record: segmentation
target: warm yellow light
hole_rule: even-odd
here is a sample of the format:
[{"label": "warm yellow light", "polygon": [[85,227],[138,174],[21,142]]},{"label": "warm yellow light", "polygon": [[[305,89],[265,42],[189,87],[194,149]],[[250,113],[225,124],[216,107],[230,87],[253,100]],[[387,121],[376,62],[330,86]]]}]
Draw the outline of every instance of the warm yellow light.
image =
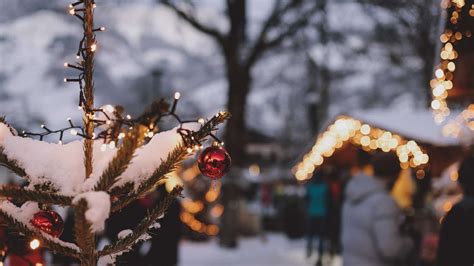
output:
[{"label": "warm yellow light", "polygon": [[459,176],[457,171],[453,171],[452,173],[451,171],[450,178],[453,182],[457,181]]},{"label": "warm yellow light", "polygon": [[40,241],[38,239],[34,239],[32,240],[31,240],[29,244],[30,248],[30,249],[35,250],[40,247]]},{"label": "warm yellow light", "polygon": [[259,176],[260,172],[260,168],[259,165],[255,164],[252,164],[249,168],[249,172],[250,176],[255,177]]},{"label": "warm yellow light", "polygon": [[210,212],[211,216],[215,218],[219,218],[223,213],[224,209],[223,205],[219,204],[215,206],[211,209],[212,210]]},{"label": "warm yellow light", "polygon": [[449,212],[452,208],[453,205],[452,204],[450,201],[446,201],[443,205],[443,209],[445,212]]},{"label": "warm yellow light", "polygon": [[97,50],[97,43],[96,45],[95,43],[91,45],[90,49],[93,53],[94,52]]},{"label": "warm yellow light", "polygon": [[436,110],[440,109],[441,105],[440,101],[436,99],[432,101],[431,104],[431,108],[435,110]]},{"label": "warm yellow light", "polygon": [[370,134],[371,129],[369,125],[365,124],[361,126],[360,131],[362,134],[366,135]]},{"label": "warm yellow light", "polygon": [[177,176],[176,172],[172,172],[167,178],[165,182],[165,187],[168,192],[170,192],[177,186],[182,186],[183,184],[183,183],[179,177]]},{"label": "warm yellow light", "polygon": [[453,62],[449,62],[447,66],[447,67],[450,72],[454,72],[455,70],[455,63]]},{"label": "warm yellow light", "polygon": [[433,94],[435,97],[439,97],[439,96],[443,95],[443,94],[445,91],[445,89],[443,85],[440,84],[433,89]]},{"label": "warm yellow light", "polygon": [[371,142],[370,137],[366,136],[363,136],[360,141],[361,145],[364,146],[369,146]]},{"label": "warm yellow light", "polygon": [[442,79],[440,78],[444,77],[444,73],[443,70],[439,69],[438,68],[435,72],[435,76],[439,79]]}]

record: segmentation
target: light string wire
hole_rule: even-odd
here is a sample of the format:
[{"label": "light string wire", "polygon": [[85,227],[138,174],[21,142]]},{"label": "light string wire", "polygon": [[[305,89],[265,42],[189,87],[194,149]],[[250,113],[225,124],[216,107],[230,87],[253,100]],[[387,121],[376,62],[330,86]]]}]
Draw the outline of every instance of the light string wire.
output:
[{"label": "light string wire", "polygon": [[[195,132],[183,127],[188,123],[199,123],[202,127],[207,121],[203,118],[192,120],[183,120],[176,114],[177,105],[181,95],[178,91],[175,93],[173,102],[170,109],[163,111],[167,104],[162,100],[152,103],[151,110],[134,119],[129,114],[124,118],[119,110],[121,108],[115,108],[109,105],[108,111],[103,108],[91,108],[86,103],[87,100],[84,88],[87,51],[94,52],[97,50],[97,44],[95,40],[95,32],[101,32],[105,30],[105,26],[93,29],[93,42],[90,47],[86,47],[86,22],[84,16],[85,9],[83,0],[70,4],[68,13],[81,21],[84,29],[83,35],[80,41],[76,56],[77,61],[74,63],[65,62],[63,66],[79,71],[77,77],[70,77],[64,78],[64,82],[71,83],[77,83],[79,87],[79,98],[78,105],[79,109],[83,109],[85,113],[90,115],[90,121],[94,124],[95,128],[106,125],[108,127],[98,133],[87,134],[86,128],[73,123],[70,117],[67,120],[69,125],[59,129],[51,129],[42,123],[41,127],[43,132],[36,132],[22,131],[21,136],[26,137],[38,137],[41,142],[46,136],[58,134],[58,143],[62,144],[66,132],[69,131],[72,135],[91,140],[103,139],[104,143],[117,140],[124,136],[123,129],[129,129],[137,125],[141,125],[145,126],[152,131],[151,137],[158,127],[154,127],[162,118],[172,116],[179,124],[178,132],[181,136],[183,141],[189,152],[202,148],[201,142],[195,136]],[[224,143],[212,133],[208,135],[220,145]],[[96,114],[102,114],[104,119],[97,118]],[[96,8],[96,4],[92,0],[93,8]],[[210,119],[218,117],[220,113]]]}]

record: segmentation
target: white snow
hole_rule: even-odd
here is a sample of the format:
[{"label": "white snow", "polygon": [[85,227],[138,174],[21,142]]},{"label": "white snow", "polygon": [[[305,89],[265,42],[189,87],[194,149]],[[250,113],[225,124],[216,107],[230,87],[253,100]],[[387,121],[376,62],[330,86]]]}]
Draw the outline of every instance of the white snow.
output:
[{"label": "white snow", "polygon": [[117,237],[120,239],[122,239],[133,233],[134,232],[130,229],[126,229],[121,231],[117,234]]},{"label": "white snow", "polygon": [[156,222],[150,226],[149,229],[159,229],[161,227],[160,223]]},{"label": "white snow", "polygon": [[445,137],[442,133],[442,127],[436,124],[433,119],[432,114],[428,109],[413,109],[391,108],[386,108],[384,109],[375,109],[351,111],[347,113],[348,115],[371,125],[403,135],[404,137],[428,144],[432,144],[438,146],[460,145],[459,140],[451,137]]},{"label": "white snow", "polygon": [[7,137],[12,135],[7,125],[0,123],[0,146],[3,146],[4,139]]},{"label": "white snow", "polygon": [[[132,160],[131,163],[124,173],[120,176],[115,186],[117,186],[131,182],[135,184],[136,189],[140,183],[150,177],[152,174],[167,157],[170,152],[182,141],[181,135],[177,131],[178,127],[174,129],[158,133],[151,139],[149,143],[136,151],[135,156]],[[184,125],[183,128],[194,130],[199,129],[199,123],[190,123]]]},{"label": "white snow", "polygon": [[85,213],[85,217],[87,221],[91,223],[91,227],[93,232],[98,232],[103,230],[105,226],[105,220],[109,217],[111,204],[110,203],[110,196],[106,192],[100,191],[88,191],[90,192],[83,193],[76,196],[73,200],[73,204],[77,204],[81,199],[85,199],[88,204],[88,208]]},{"label": "white snow", "polygon": [[[311,266],[315,265],[317,254],[306,259],[305,239],[291,240],[280,234],[272,234],[266,235],[266,240],[260,237],[246,238],[239,239],[239,244],[237,249],[226,249],[219,247],[216,240],[208,242],[194,242],[184,241],[180,243],[179,260],[179,265],[184,266],[218,266],[222,265],[231,266],[247,266],[260,265],[265,266],[269,265],[276,266]],[[340,256],[335,256],[331,262],[328,256],[323,256],[323,262],[329,262],[323,265],[338,266],[342,265]]]},{"label": "white snow", "polygon": [[[60,194],[74,196],[80,193],[90,191],[95,185],[103,172],[116,153],[117,148],[101,150],[102,140],[94,141],[93,166],[93,173],[86,181],[83,160],[84,155],[82,141],[75,141],[65,144],[51,143],[12,135],[5,125],[0,124],[0,143],[4,148],[4,152],[9,158],[17,161],[20,166],[24,168],[31,180],[31,185],[51,181],[59,190]],[[177,128],[155,134],[148,144],[137,149],[130,165],[119,178],[116,186],[129,182],[134,183],[136,188],[143,181],[150,177],[155,170],[168,155],[182,140],[181,135],[177,132]],[[190,123],[185,125],[185,128],[196,130],[200,127],[198,123]]]}]

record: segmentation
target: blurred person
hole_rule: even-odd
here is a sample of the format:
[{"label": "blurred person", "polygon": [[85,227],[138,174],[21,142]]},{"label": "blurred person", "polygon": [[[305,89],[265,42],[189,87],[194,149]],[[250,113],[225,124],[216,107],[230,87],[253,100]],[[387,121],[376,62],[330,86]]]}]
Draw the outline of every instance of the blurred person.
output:
[{"label": "blurred person", "polygon": [[337,254],[341,252],[340,241],[340,232],[342,209],[342,202],[343,198],[342,193],[344,186],[344,180],[341,171],[337,171],[333,170],[330,174],[328,179],[329,197],[327,221],[326,223],[327,225],[326,229],[327,229],[330,247],[330,254],[332,255]]},{"label": "blurred person", "polygon": [[307,186],[307,207],[308,221],[307,244],[307,256],[310,257],[313,250],[313,240],[316,236],[318,239],[318,260],[316,265],[321,265],[323,252],[325,223],[326,221],[329,193],[329,189],[327,184],[323,178],[325,171],[315,174]]},{"label": "blurred person", "polygon": [[454,265],[458,266],[469,265],[474,265],[474,155],[471,154],[462,161],[458,173],[458,181],[462,188],[464,195],[461,201],[454,205],[444,218],[440,234],[440,239],[437,258],[438,265]]},{"label": "blurred person", "polygon": [[397,265],[404,265],[404,259],[412,250],[413,244],[410,238],[403,236],[400,230],[402,214],[401,210],[390,195],[390,191],[398,177],[401,169],[397,156],[392,153],[382,153],[374,155],[372,162],[374,176],[360,174],[349,181],[345,192],[346,199],[343,206],[342,227],[343,264],[351,266],[356,265],[372,266]]}]

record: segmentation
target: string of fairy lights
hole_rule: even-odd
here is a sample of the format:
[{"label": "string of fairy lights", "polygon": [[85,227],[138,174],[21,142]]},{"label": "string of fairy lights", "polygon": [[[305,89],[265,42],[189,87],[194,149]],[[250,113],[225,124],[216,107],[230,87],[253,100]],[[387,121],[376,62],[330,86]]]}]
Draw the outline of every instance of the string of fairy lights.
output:
[{"label": "string of fairy lights", "polygon": [[[176,112],[181,93],[176,92],[171,107],[162,100],[154,102],[148,111],[133,119],[130,115],[123,115],[123,108],[119,106],[106,105],[100,108],[89,108],[86,102],[87,98],[85,87],[86,68],[85,64],[87,53],[95,53],[98,48],[94,33],[104,31],[106,27],[93,28],[93,43],[86,47],[85,21],[84,17],[85,7],[84,1],[77,1],[69,6],[68,13],[77,18],[83,23],[84,32],[76,54],[76,61],[72,63],[65,62],[64,67],[78,71],[77,76],[64,78],[64,82],[71,83],[77,83],[79,88],[79,95],[78,108],[82,109],[98,131],[88,135],[85,126],[76,125],[71,118],[67,118],[67,126],[57,129],[50,128],[44,124],[40,126],[43,131],[37,132],[22,131],[20,135],[24,137],[35,137],[42,141],[48,136],[57,135],[59,144],[63,144],[66,134],[92,140],[103,140],[102,152],[108,147],[115,148],[118,142],[125,137],[127,131],[138,125],[145,127],[144,138],[152,138],[158,131],[158,124],[164,117],[171,117],[180,124],[177,131],[181,136],[184,144],[187,148],[188,153],[192,153],[204,147],[195,135],[196,132],[185,128],[184,125],[190,123],[197,123],[204,127],[214,119],[217,119],[224,113],[220,112],[208,120],[202,118],[191,120],[183,120]],[[180,216],[181,220],[194,231],[212,236],[217,235],[220,227],[214,224],[205,224],[195,218],[196,206],[204,203],[199,201],[183,200],[183,211]],[[216,201],[220,193],[220,187],[213,186],[206,194],[206,201],[210,203]],[[211,210],[211,216],[217,218],[223,213],[224,207],[220,204],[215,204]],[[41,243],[38,239],[34,238],[28,242],[29,249],[36,250],[41,247]],[[224,143],[212,133],[208,135],[220,146]],[[94,9],[98,6],[92,1]]]},{"label": "string of fairy lights", "polygon": [[[121,112],[121,108],[117,108],[111,105],[107,105],[102,108],[94,109],[94,115],[92,120],[99,130],[104,124],[106,129],[102,129],[98,134],[94,133],[91,137],[85,133],[85,127],[74,124],[70,118],[67,119],[69,126],[59,129],[51,129],[43,124],[41,126],[44,132],[31,132],[23,131],[21,135],[24,137],[38,137],[41,141],[46,136],[57,134],[59,137],[58,143],[62,145],[64,136],[68,132],[74,136],[79,136],[85,139],[94,139],[92,140],[102,139],[104,143],[108,143],[111,148],[115,147],[117,141],[121,139],[125,136],[123,129],[130,129],[136,125],[141,125],[146,126],[145,137],[150,138],[158,131],[157,125],[164,117],[173,117],[179,124],[178,133],[182,136],[185,146],[189,147],[187,152],[192,152],[196,150],[202,149],[201,141],[194,137],[194,131],[184,128],[184,125],[188,123],[199,123],[202,127],[207,121],[202,118],[195,120],[183,120],[176,113],[177,105],[181,95],[178,91],[174,96],[174,100],[170,111],[163,112],[164,101],[159,102],[157,107],[134,119],[129,115],[122,117]],[[223,146],[223,143],[216,135],[210,134],[209,136]],[[213,119],[218,117],[220,113],[212,118]]]},{"label": "string of fairy lights", "polygon": [[[77,77],[64,78],[64,82],[77,83],[79,87],[79,98],[78,107],[83,110],[88,120],[94,124],[94,128],[102,129],[98,133],[94,132],[88,134],[85,126],[81,126],[74,124],[71,118],[67,118],[68,126],[58,129],[51,129],[42,123],[41,127],[44,131],[36,132],[23,131],[20,136],[27,137],[37,137],[41,140],[50,135],[58,134],[58,143],[61,145],[66,134],[68,131],[71,135],[93,140],[102,139],[104,143],[103,147],[108,147],[115,148],[117,142],[125,136],[125,131],[137,125],[142,125],[146,127],[145,137],[151,138],[158,130],[157,125],[160,120],[165,117],[173,117],[179,124],[178,132],[181,136],[185,145],[190,153],[203,148],[198,138],[194,137],[195,132],[184,128],[184,124],[189,123],[198,123],[204,126],[206,122],[203,118],[195,120],[182,120],[176,113],[176,108],[181,95],[178,91],[174,95],[174,101],[168,111],[167,104],[162,101],[153,104],[151,110],[134,119],[129,115],[122,116],[123,108],[109,105],[99,108],[93,108],[86,104],[88,96],[85,88],[86,76],[86,69],[87,57],[96,52],[98,48],[95,36],[95,32],[101,32],[105,30],[105,27],[101,27],[92,29],[92,41],[87,45],[85,12],[86,10],[84,1],[78,1],[69,5],[68,13],[81,21],[84,29],[76,55],[77,62],[71,63],[65,62],[64,66],[78,71]],[[213,134],[208,135],[221,145],[224,144]],[[98,6],[92,0],[92,8],[94,9]],[[213,119],[220,115],[217,114]]]},{"label": "string of fairy lights", "polygon": [[345,143],[350,142],[361,147],[364,151],[373,151],[378,149],[384,152],[396,152],[399,158],[400,164],[403,169],[419,167],[428,163],[429,157],[414,140],[407,141],[399,135],[393,133],[367,124],[363,124],[362,121],[346,116],[342,116],[337,118],[335,122],[329,126],[325,132],[318,136],[315,143],[310,151],[303,156],[303,160],[296,165],[293,169],[293,173],[298,181],[302,181],[310,179],[314,171],[324,163],[325,158],[331,157],[337,149],[341,148]]},{"label": "string of fairy lights", "polygon": [[[440,63],[435,69],[434,74],[434,78],[430,81],[430,85],[432,93],[431,107],[434,114],[434,118],[437,123],[443,122],[450,113],[450,109],[447,102],[448,93],[453,87],[453,79],[456,68],[456,59],[460,56],[455,46],[465,38],[472,38],[472,33],[470,29],[464,30],[459,26],[462,22],[462,18],[461,13],[465,8],[469,8],[468,13],[470,17],[474,17],[474,5],[468,6],[464,0],[451,0],[447,1],[442,1],[442,8],[446,10],[453,10],[449,13],[448,26],[440,36],[440,40],[442,43],[440,54]],[[474,130],[474,105],[470,104],[464,111],[453,120],[446,124],[443,129],[443,134],[447,136],[458,137],[461,132],[461,127],[466,124],[470,130]]]}]

